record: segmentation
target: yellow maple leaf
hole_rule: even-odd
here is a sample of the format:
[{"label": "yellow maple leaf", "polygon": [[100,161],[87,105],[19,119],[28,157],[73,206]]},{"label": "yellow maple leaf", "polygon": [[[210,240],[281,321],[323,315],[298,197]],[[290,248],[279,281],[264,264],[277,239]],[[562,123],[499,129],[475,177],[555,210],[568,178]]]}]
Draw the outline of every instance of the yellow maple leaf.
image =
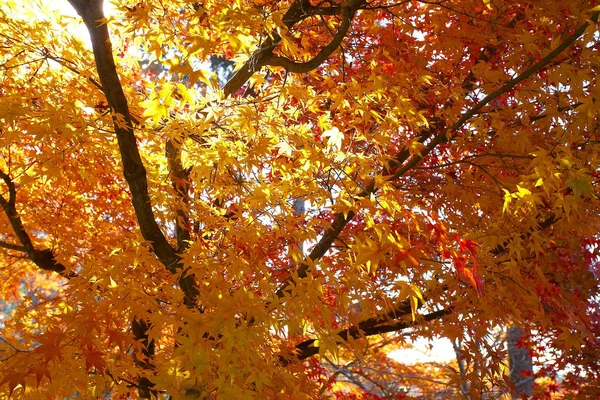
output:
[{"label": "yellow maple leaf", "polygon": [[337,127],[324,131],[321,137],[328,138],[327,143],[327,147],[330,149],[334,149],[341,150],[344,137],[344,133],[340,131]]}]

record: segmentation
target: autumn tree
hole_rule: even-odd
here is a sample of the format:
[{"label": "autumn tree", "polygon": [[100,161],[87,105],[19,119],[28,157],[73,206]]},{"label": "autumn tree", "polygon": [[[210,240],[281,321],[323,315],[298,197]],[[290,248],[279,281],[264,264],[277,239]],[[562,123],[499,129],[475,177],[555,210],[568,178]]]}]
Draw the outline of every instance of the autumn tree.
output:
[{"label": "autumn tree", "polygon": [[[327,363],[355,359],[375,370],[383,358],[372,347],[374,340],[401,341],[403,337],[445,337],[460,342],[465,370],[441,378],[474,399],[512,390],[505,346],[491,346],[492,333],[514,324],[526,333],[540,383],[533,390],[540,397],[559,391],[568,396],[598,398],[600,327],[597,291],[600,214],[598,198],[599,93],[598,12],[596,1],[413,0],[217,0],[116,0],[105,16],[103,0],[68,0],[76,14],[38,1],[0,1],[0,240],[0,292],[4,301],[0,343],[0,378],[4,398],[204,398],[217,399],[316,398],[329,396]],[[235,63],[235,74],[221,87],[206,67],[215,56]]]}]

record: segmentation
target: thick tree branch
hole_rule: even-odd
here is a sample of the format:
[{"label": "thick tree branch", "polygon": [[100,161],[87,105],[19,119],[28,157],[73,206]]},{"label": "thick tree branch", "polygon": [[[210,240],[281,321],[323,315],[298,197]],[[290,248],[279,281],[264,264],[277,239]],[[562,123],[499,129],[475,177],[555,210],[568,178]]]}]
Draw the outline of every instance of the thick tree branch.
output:
[{"label": "thick tree branch", "polygon": [[[570,46],[586,31],[590,24],[586,22],[579,27],[574,33],[570,35],[558,46],[539,61],[493,92],[487,95],[474,106],[466,112],[449,128],[437,134],[427,145],[420,155],[416,155],[407,163],[403,167],[398,169],[388,180],[394,180],[402,176],[416,165],[434,149],[440,144],[449,142],[454,137],[454,133],[464,125],[468,121],[492,101],[515,87],[520,83],[539,71]],[[590,19],[593,22],[597,22],[599,13],[594,13]]]},{"label": "thick tree branch", "polygon": [[[367,336],[401,330],[413,325],[401,321],[390,322],[404,317],[412,313],[410,302],[405,299],[399,306],[385,314],[362,321],[355,326],[344,331],[341,331],[337,334],[345,341],[350,337],[354,339],[364,336]],[[318,347],[314,347],[315,340],[306,340],[295,347],[301,351],[300,355],[307,355],[303,358],[309,357],[318,353]],[[543,230],[548,228],[559,220],[554,214],[551,214],[539,222],[536,230]],[[426,315],[423,320],[428,321],[442,317],[451,313],[453,309],[449,308]],[[509,243],[505,243],[492,250],[491,253],[497,256],[507,251],[506,247]]]},{"label": "thick tree branch", "polygon": [[[381,322],[370,324],[362,323],[344,330],[339,331],[337,335],[341,341],[347,341],[350,339],[356,339],[391,332],[395,332],[418,325],[419,321],[415,322],[386,320],[390,323],[382,324]],[[311,339],[300,343],[295,346],[294,354],[292,359],[281,357],[282,364],[286,365],[294,360],[303,360],[319,353],[319,347],[314,345],[317,339]],[[441,318],[452,313],[452,309],[443,309],[423,316],[421,321],[430,321]],[[404,314],[398,314],[396,318],[405,317],[411,313],[410,310]]]},{"label": "thick tree branch", "polygon": [[[407,299],[394,309],[385,314],[362,321],[356,325],[344,330],[338,331],[338,335],[342,341],[386,333],[399,331],[413,326],[416,324],[399,319],[403,319],[412,313],[411,302]],[[301,360],[311,357],[319,353],[319,347],[315,345],[316,339],[311,339],[300,343],[295,346],[294,359]],[[453,311],[451,307],[431,313],[423,317],[422,321],[431,321],[445,316],[451,314]],[[545,230],[559,220],[552,214],[541,221],[538,225],[538,230]],[[496,257],[506,251],[506,244],[491,250]],[[282,357],[282,363],[285,365],[289,364],[292,360]],[[419,306],[424,305],[419,302]]]},{"label": "thick tree branch", "polygon": [[[529,237],[536,231],[540,231],[544,230],[548,228],[560,220],[560,217],[557,217],[555,213],[550,213],[538,223],[538,225],[531,231],[533,232],[528,232],[520,236],[521,239],[525,239]],[[511,241],[512,240],[508,240],[503,243],[492,249],[490,253],[495,256],[498,256],[506,252]],[[539,221],[539,214],[537,218]]]},{"label": "thick tree branch", "polygon": [[[181,144],[169,139],[166,144],[166,153],[169,165],[172,184],[177,197],[176,202],[176,219],[175,226],[177,242],[177,253],[181,254],[189,247],[190,241],[190,232],[191,226],[189,216],[187,212],[187,207],[190,201],[189,191],[191,187],[189,176],[189,171],[183,168],[181,157]],[[189,309],[195,307],[195,299],[198,294],[197,286],[193,275],[182,275],[179,280],[180,286],[185,293],[184,302]]]},{"label": "thick tree branch", "polygon": [[[90,35],[97,71],[109,106],[113,114],[113,121],[123,165],[124,175],[131,192],[133,205],[143,238],[150,243],[154,252],[163,265],[170,271],[174,273],[181,268],[180,259],[175,248],[170,245],[155,219],[149,194],[146,173],[137,145],[128,104],[118,76],[112,52],[112,47],[102,8],[103,0],[68,0],[82,18]],[[180,284],[185,296],[186,304],[192,306],[199,291],[192,276],[188,275],[180,278]]]},{"label": "thick tree branch", "polygon": [[[337,214],[330,228],[326,232],[308,256],[309,259],[315,261],[323,257],[349,221],[354,218],[355,214],[352,210],[345,214],[341,213]],[[395,171],[399,169],[406,160],[411,156],[408,148],[404,148],[397,153],[395,155],[382,170],[380,174],[384,176],[392,175]],[[417,139],[418,143],[424,143],[436,132],[437,126],[430,126],[421,133]],[[468,91],[473,89],[475,80],[475,75],[471,72],[467,76],[461,85],[464,90]],[[358,194],[358,197],[366,197],[376,191],[375,181],[373,180],[365,186],[362,192]],[[476,62],[488,62],[493,49],[486,47],[480,54]],[[305,277],[308,269],[308,263],[304,263],[299,266],[297,275],[301,278]],[[285,291],[291,282],[289,279],[276,293],[279,298],[283,297]],[[446,103],[445,107],[449,106],[453,104],[453,100],[451,99]]]},{"label": "thick tree branch", "polygon": [[[142,344],[142,354],[145,359],[141,359],[136,355],[135,359],[136,364],[147,370],[153,369],[150,363],[155,354],[155,345],[154,341],[150,339],[147,333],[151,325],[147,321],[137,318],[132,321],[131,330],[136,340]],[[137,386],[140,398],[151,399],[152,395],[156,396],[156,391],[152,389],[154,385],[148,378],[140,376],[138,379],[138,384]]]},{"label": "thick tree branch", "polygon": [[342,7],[342,22],[338,29],[338,31],[330,43],[325,46],[314,58],[309,61],[300,63],[289,59],[285,57],[268,55],[259,63],[263,65],[284,67],[288,72],[299,73],[304,73],[312,70],[316,68],[324,62],[339,46],[343,40],[351,24],[355,11],[347,7]]},{"label": "thick tree branch", "polygon": [[154,214],[149,194],[146,173],[137,145],[128,104],[119,79],[112,53],[112,48],[107,26],[104,20],[103,0],[68,0],[82,18],[90,35],[98,74],[109,106],[113,114],[113,121],[123,165],[124,175],[131,191],[132,201],[143,238],[149,242],[158,258],[170,271],[175,272],[179,261],[176,251],[168,242],[157,223]]},{"label": "thick tree branch", "polygon": [[273,49],[282,41],[278,33],[272,31],[268,38],[241,68],[235,74],[227,83],[223,89],[225,96],[229,96],[236,92],[263,66],[268,65],[281,66],[292,72],[307,72],[317,67],[338,48],[348,30],[354,13],[366,4],[366,0],[347,0],[343,6],[324,7],[312,6],[308,0],[295,0],[282,18],[283,25],[289,29],[309,17],[317,15],[343,15],[343,21],[334,39],[311,60],[305,63],[297,63],[283,57],[276,57],[272,55]]},{"label": "thick tree branch", "polygon": [[[112,112],[114,126],[123,165],[124,176],[129,186],[131,192],[133,205],[143,238],[150,243],[154,252],[163,265],[170,271],[174,273],[181,269],[180,259],[176,249],[170,245],[156,221],[149,194],[146,173],[137,145],[128,104],[118,76],[112,52],[112,47],[103,11],[103,0],[68,0],[82,18],[90,35],[97,71],[109,106]],[[179,282],[181,288],[184,293],[184,301],[188,307],[193,307],[198,293],[197,285],[192,275],[181,275]],[[146,356],[152,356],[151,344],[148,340],[147,330],[148,326],[144,321],[135,319],[132,324],[132,329],[136,338],[146,342]],[[151,398],[152,384],[147,378],[139,377],[139,395],[143,398]]]},{"label": "thick tree branch", "polygon": [[7,216],[16,237],[21,242],[22,246],[5,243],[0,244],[1,247],[25,252],[31,261],[35,263],[40,269],[47,271],[53,271],[58,273],[62,276],[68,278],[73,276],[73,272],[67,272],[67,268],[56,260],[51,249],[44,249],[40,250],[35,248],[30,238],[23,225],[21,218],[16,209],[16,188],[14,183],[8,174],[0,170],[0,177],[8,187],[9,191],[9,197],[7,201],[4,196],[0,195],[0,204]]},{"label": "thick tree branch", "polygon": [[[78,275],[74,272],[67,272],[67,268],[62,264],[56,261],[53,252],[49,249],[37,250],[34,246],[22,223],[21,219],[16,210],[16,188],[14,183],[8,174],[0,169],[0,177],[8,187],[9,191],[9,199],[7,200],[0,194],[0,205],[8,217],[15,234],[23,245],[21,246],[4,242],[0,242],[0,247],[25,252],[30,260],[42,270],[55,272],[67,279],[75,278]],[[145,333],[147,329],[147,323],[135,319],[132,323],[132,329],[135,339],[141,341],[144,346],[143,353],[146,357],[151,357],[154,352],[154,346],[153,342],[148,343],[148,337]],[[146,398],[150,398],[150,391],[151,383],[145,378],[140,378],[140,393],[147,394]]]}]

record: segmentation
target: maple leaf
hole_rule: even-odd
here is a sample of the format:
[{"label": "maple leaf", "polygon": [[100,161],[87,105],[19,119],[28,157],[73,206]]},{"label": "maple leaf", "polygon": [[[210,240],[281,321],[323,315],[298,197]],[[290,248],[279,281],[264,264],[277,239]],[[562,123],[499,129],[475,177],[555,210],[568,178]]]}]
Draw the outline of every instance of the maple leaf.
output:
[{"label": "maple leaf", "polygon": [[48,378],[49,381],[51,381],[51,374],[49,369],[47,366],[40,363],[35,365],[31,367],[27,374],[33,373],[35,375],[36,379],[37,386],[39,387],[41,382],[44,377]]},{"label": "maple leaf", "polygon": [[582,194],[589,194],[594,196],[594,191],[591,184],[591,180],[589,176],[583,175],[580,175],[569,178],[566,183],[566,186],[572,189],[575,197],[579,197]]},{"label": "maple leaf", "polygon": [[168,109],[162,101],[158,97],[150,100],[146,100],[139,103],[140,107],[145,108],[143,113],[143,117],[152,117],[153,124],[157,124],[162,118],[168,118]]},{"label": "maple leaf", "polygon": [[484,287],[483,282],[481,278],[477,273],[476,269],[474,268],[463,268],[462,273],[471,284],[476,290],[478,295],[480,295],[483,293],[483,289]]},{"label": "maple leaf", "polygon": [[281,142],[275,146],[278,150],[278,155],[284,155],[288,157],[291,157],[294,150],[294,149],[289,143],[285,142]]},{"label": "maple leaf", "polygon": [[93,367],[99,374],[104,375],[104,370],[106,365],[103,357],[104,353],[92,345],[86,345],[83,350],[83,354],[85,358],[85,367],[87,372]]},{"label": "maple leaf", "polygon": [[342,147],[342,142],[344,138],[344,133],[340,131],[336,126],[334,128],[324,131],[321,136],[325,138],[328,138],[327,143],[327,147],[330,149],[335,148],[339,151]]},{"label": "maple leaf", "polygon": [[412,140],[408,146],[409,150],[411,156],[416,156],[414,155],[422,156],[421,151],[425,149],[425,145],[422,143],[416,140]]},{"label": "maple leaf", "polygon": [[358,243],[352,247],[356,252],[356,265],[366,265],[369,272],[374,273],[379,265],[380,261],[384,254],[379,248],[377,244],[371,240],[367,238],[364,243]]},{"label": "maple leaf", "polygon": [[65,336],[64,332],[58,328],[52,327],[46,331],[43,335],[37,337],[36,340],[41,344],[35,350],[35,352],[40,354],[43,356],[44,362],[47,365],[51,361],[55,359],[62,361],[61,343]]},{"label": "maple leaf", "polygon": [[1,385],[8,384],[9,393],[8,394],[8,398],[10,398],[16,389],[21,389],[24,393],[26,388],[25,375],[19,371],[14,371],[5,375],[0,384]]}]

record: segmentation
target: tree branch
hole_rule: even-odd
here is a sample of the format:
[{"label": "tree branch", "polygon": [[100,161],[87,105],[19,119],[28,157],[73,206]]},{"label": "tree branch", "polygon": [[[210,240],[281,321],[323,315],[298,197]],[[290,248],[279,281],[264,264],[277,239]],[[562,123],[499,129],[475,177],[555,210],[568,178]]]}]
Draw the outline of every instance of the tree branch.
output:
[{"label": "tree branch", "polygon": [[329,44],[324,47],[314,58],[309,61],[300,63],[289,59],[285,57],[268,55],[258,64],[260,65],[279,66],[285,68],[287,72],[300,73],[304,73],[312,70],[316,68],[324,62],[339,46],[343,40],[351,24],[352,19],[356,10],[346,7],[342,7],[342,22],[336,34]]},{"label": "tree branch", "polygon": [[189,173],[183,167],[181,159],[181,144],[172,139],[167,139],[166,146],[166,154],[169,165],[170,175],[173,188],[177,197],[178,203],[176,206],[176,226],[177,250],[179,254],[186,250],[189,245],[190,238],[189,217],[185,209],[188,205],[190,200],[189,195],[190,186],[189,177]]},{"label": "tree branch", "polygon": [[[409,170],[417,164],[433,150],[437,145],[449,142],[453,137],[453,133],[459,129],[469,120],[492,101],[515,87],[520,83],[542,69],[561,53],[575,42],[585,31],[590,26],[589,22],[585,22],[559,45],[546,56],[495,91],[487,95],[468,111],[463,114],[451,127],[437,134],[420,154],[422,155],[415,155],[403,168],[399,168],[388,180],[394,180],[405,174]],[[590,17],[591,22],[597,22],[599,13],[597,12]]]},{"label": "tree branch", "polygon": [[[176,249],[170,245],[159,226],[155,218],[149,193],[146,173],[136,141],[129,107],[118,76],[112,52],[112,47],[103,11],[103,0],[68,0],[82,18],[90,35],[97,71],[109,106],[111,110],[125,177],[131,192],[133,205],[143,238],[150,243],[155,254],[162,264],[170,271],[174,273],[181,269],[181,261]],[[182,275],[179,280],[180,287],[184,293],[184,300],[187,307],[192,307],[199,292],[193,275]],[[148,327],[145,321],[135,319],[131,325],[135,338],[146,342],[146,350],[147,356],[152,356],[151,345],[147,333]],[[139,395],[143,398],[150,398],[152,393],[152,384],[146,377],[139,377]]]},{"label": "tree branch", "polygon": [[[350,339],[356,339],[385,333],[394,332],[418,325],[418,322],[392,321],[388,319],[390,324],[380,325],[381,322],[371,324],[367,324],[366,321],[357,325],[344,330],[338,331],[337,336],[343,341],[347,341]],[[299,360],[303,360],[319,353],[319,347],[314,345],[317,339],[310,339],[300,343],[295,346],[294,358],[290,359],[283,357],[281,359],[282,364],[287,365],[294,359]],[[443,309],[423,316],[423,321],[431,321],[443,317],[452,313],[452,309]],[[410,310],[404,314],[398,314],[395,318],[403,317],[411,313]],[[382,321],[384,319],[376,318],[374,320]]]},{"label": "tree branch", "polygon": [[[166,153],[169,165],[171,179],[174,190],[177,197],[175,227],[177,242],[177,253],[181,254],[189,247],[191,238],[190,233],[190,220],[187,211],[187,207],[190,201],[189,191],[191,187],[189,176],[189,171],[183,168],[181,160],[181,144],[174,141],[169,138],[166,143]],[[195,305],[195,299],[199,292],[193,275],[187,275],[183,274],[179,279],[179,284],[185,294],[184,301],[188,308],[193,308]]]},{"label": "tree branch", "polygon": [[[58,63],[72,72],[81,77],[83,73],[73,66],[74,62],[61,58],[62,57],[53,56],[48,53],[44,53],[44,57],[48,59],[52,60]],[[91,83],[98,89],[104,93],[104,90],[99,82],[90,77],[85,78]]]},{"label": "tree branch", "polygon": [[5,183],[9,190],[9,198],[7,201],[4,196],[0,195],[0,204],[7,216],[17,239],[21,242],[22,246],[1,242],[0,247],[1,247],[25,252],[31,261],[41,269],[47,271],[53,271],[58,273],[65,278],[70,278],[74,276],[74,272],[67,272],[67,268],[56,260],[51,249],[44,249],[40,250],[35,248],[29,236],[24,227],[20,216],[16,210],[16,188],[14,183],[8,174],[0,169],[0,177]]},{"label": "tree branch", "polygon": [[[345,214],[340,212],[335,217],[330,228],[327,229],[321,239],[309,254],[308,258],[314,262],[324,256],[333,243],[347,224],[356,215],[352,210]],[[409,148],[404,148],[397,153],[393,157],[382,170],[380,174],[384,176],[391,175],[402,166],[410,156]],[[431,125],[421,133],[417,139],[418,143],[424,143],[434,134],[437,127]],[[376,192],[375,180],[371,180],[357,197],[366,197]],[[464,80],[461,86],[465,91],[473,90],[475,77],[471,71]],[[486,47],[479,55],[477,62],[484,61],[488,61],[493,49]],[[301,278],[306,277],[309,263],[303,263],[298,268],[298,276]],[[277,297],[282,298],[286,289],[292,282],[288,279],[276,293]],[[451,98],[444,107],[453,104],[453,100]]]},{"label": "tree branch", "polygon": [[8,243],[6,242],[0,241],[0,248],[4,248],[17,251],[26,252],[26,251],[25,247],[20,245]]},{"label": "tree branch", "polygon": [[[124,176],[129,186],[132,197],[132,202],[143,238],[150,243],[154,252],[163,265],[174,274],[182,267],[177,250],[170,245],[156,221],[149,194],[146,173],[137,145],[128,104],[121,85],[112,53],[112,47],[102,8],[103,0],[68,0],[82,18],[90,35],[97,71],[109,106],[113,115],[113,122],[123,165]],[[186,302],[190,306],[194,303],[198,293],[197,285],[191,275],[180,278],[180,286],[184,293]]]},{"label": "tree branch", "polygon": [[[548,228],[561,219],[553,213],[549,213],[546,217],[539,222],[537,226],[532,231],[525,233],[520,236],[520,239],[525,239],[529,237],[536,231],[540,231],[544,230]],[[503,243],[490,250],[490,253],[495,256],[498,256],[506,252],[510,243],[513,240],[508,240]],[[539,213],[538,215],[537,220],[539,217]]]},{"label": "tree branch", "polygon": [[[142,354],[145,359],[140,359],[134,352],[134,359],[137,365],[141,366],[143,368],[148,370],[153,369],[149,361],[155,356],[155,345],[154,341],[150,339],[147,333],[151,325],[146,321],[136,317],[132,322],[131,327],[132,332],[136,340],[142,344]],[[140,398],[144,398],[151,399],[153,394],[156,396],[156,391],[152,389],[154,385],[148,378],[142,376],[138,376],[138,384],[137,386]]]},{"label": "tree branch", "polygon": [[[4,196],[0,195],[0,205],[8,217],[15,234],[22,244],[22,246],[0,242],[0,247],[21,251],[25,252],[31,261],[35,263],[41,270],[56,272],[68,280],[77,276],[76,272],[67,272],[67,268],[62,264],[56,261],[52,250],[48,249],[39,250],[35,248],[29,236],[25,230],[20,217],[16,210],[16,188],[14,182],[4,171],[0,170],[0,177],[8,187],[9,191],[9,198],[7,201]],[[144,348],[143,352],[145,356],[150,357],[154,351],[154,346],[153,342],[148,343],[148,337],[145,333],[147,329],[147,325],[145,322],[135,319],[132,324],[132,329],[135,339],[143,342]],[[140,378],[140,384],[141,386],[140,393],[148,393],[149,398],[150,382],[145,378]]]},{"label": "tree branch", "polygon": [[[75,278],[78,275],[74,272],[67,272],[67,268],[62,264],[56,261],[52,250],[48,249],[39,250],[35,248],[29,236],[25,230],[20,217],[16,210],[16,188],[14,183],[8,174],[0,169],[0,177],[8,187],[9,191],[9,198],[7,201],[4,196],[0,195],[0,205],[8,217],[15,234],[23,245],[21,246],[4,242],[0,242],[0,247],[25,252],[31,261],[35,263],[42,270],[55,272],[67,279]],[[148,336],[146,335],[147,325],[144,321],[135,319],[132,323],[132,329],[135,339],[141,341],[144,346],[143,353],[147,358],[154,354],[154,346],[153,342],[148,343]],[[140,378],[140,394],[148,394],[147,398],[150,398],[150,390],[151,384],[147,378]]]},{"label": "tree branch", "polygon": [[[322,7],[312,6],[308,0],[295,0],[282,18],[283,25],[289,29],[310,16],[321,15],[338,15],[348,11],[350,18],[348,19],[344,15],[344,20],[332,42],[320,51],[312,60],[305,63],[297,63],[282,57],[273,57],[272,50],[281,42],[281,38],[277,32],[272,32],[264,42],[226,84],[223,88],[225,97],[229,96],[238,91],[262,66],[269,65],[281,66],[292,72],[307,72],[319,66],[339,46],[349,27],[353,14],[365,4],[367,0],[348,0],[344,6]],[[343,29],[346,22],[348,26]]]},{"label": "tree branch", "polygon": [[157,223],[154,214],[149,194],[146,173],[137,145],[128,104],[119,79],[112,53],[112,48],[106,23],[102,8],[103,0],[68,0],[82,18],[90,35],[97,71],[109,106],[113,114],[113,121],[123,165],[124,175],[131,192],[133,205],[143,238],[150,243],[156,255],[166,268],[173,272],[177,269],[179,261],[176,251],[168,242]]}]

